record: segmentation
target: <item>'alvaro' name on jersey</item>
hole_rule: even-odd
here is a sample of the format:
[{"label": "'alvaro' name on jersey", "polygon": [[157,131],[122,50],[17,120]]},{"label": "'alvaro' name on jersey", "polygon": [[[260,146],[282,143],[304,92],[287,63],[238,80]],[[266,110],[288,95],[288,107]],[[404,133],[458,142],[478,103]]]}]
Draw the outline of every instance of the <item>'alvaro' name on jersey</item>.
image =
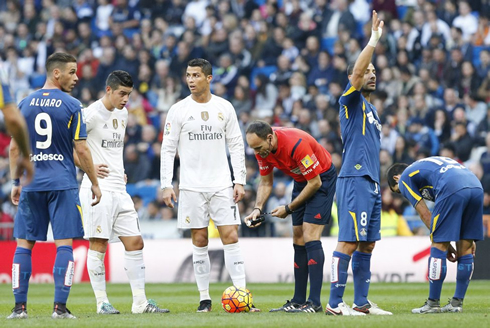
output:
[{"label": "'alvaro' name on jersey", "polygon": [[59,108],[63,104],[62,100],[58,99],[50,98],[52,99],[46,98],[32,98],[30,102],[29,106],[46,107],[55,107]]}]

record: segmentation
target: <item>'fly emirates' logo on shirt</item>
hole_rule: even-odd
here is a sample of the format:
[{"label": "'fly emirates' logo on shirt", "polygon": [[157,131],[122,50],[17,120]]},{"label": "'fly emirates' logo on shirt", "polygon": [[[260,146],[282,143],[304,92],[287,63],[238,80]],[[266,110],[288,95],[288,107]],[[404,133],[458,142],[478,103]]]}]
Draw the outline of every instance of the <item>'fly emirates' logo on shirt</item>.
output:
[{"label": "'fly emirates' logo on shirt", "polygon": [[109,140],[103,139],[101,145],[102,148],[121,148],[124,146],[124,142],[122,138],[122,134],[113,132],[113,140]]},{"label": "'fly emirates' logo on shirt", "polygon": [[223,133],[221,132],[213,132],[212,129],[213,127],[209,125],[201,125],[200,128],[200,132],[196,133],[194,132],[190,132],[188,133],[189,141],[199,141],[214,140],[218,140],[223,139]]}]

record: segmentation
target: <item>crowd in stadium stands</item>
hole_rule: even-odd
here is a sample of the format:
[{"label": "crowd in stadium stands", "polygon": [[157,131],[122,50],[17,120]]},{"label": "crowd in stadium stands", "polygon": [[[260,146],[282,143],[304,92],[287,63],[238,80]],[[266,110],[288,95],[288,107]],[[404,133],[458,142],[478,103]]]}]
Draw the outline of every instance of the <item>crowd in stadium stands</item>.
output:
[{"label": "crowd in stadium stands", "polygon": [[[105,79],[112,70],[121,69],[128,71],[136,82],[130,98],[125,153],[125,166],[128,179],[128,191],[132,195],[142,220],[173,220],[177,212],[164,206],[160,193],[160,150],[166,114],[171,105],[190,94],[185,82],[185,70],[190,59],[202,56],[213,64],[212,92],[229,100],[235,107],[242,129],[254,118],[265,120],[276,126],[293,126],[309,132],[330,152],[337,170],[341,167],[342,142],[339,136],[338,100],[347,83],[346,66],[354,61],[369,38],[371,10],[375,9],[385,22],[383,35],[375,50],[373,61],[377,72],[377,91],[370,97],[382,121],[382,150],[380,154],[383,190],[386,190],[385,171],[394,162],[412,163],[416,159],[434,155],[448,156],[470,167],[482,182],[485,192],[485,213],[490,214],[490,96],[490,0],[450,1],[446,0],[108,0],[8,0],[0,2],[0,64],[10,75],[10,85],[18,101],[44,84],[44,65],[47,56],[56,51],[65,51],[77,56],[79,81],[72,95],[87,105],[103,95]],[[383,221],[391,223],[391,235],[427,234],[411,207],[396,194],[383,193]],[[2,126],[0,134],[1,222],[11,222],[15,211],[9,200],[8,146],[10,139]],[[252,149],[246,149],[248,178],[246,195],[239,208],[243,217],[253,209],[258,172]],[[288,236],[291,232],[291,221],[269,218],[267,223],[254,230],[242,226],[242,236]],[[277,171],[274,178],[275,186],[267,208],[290,202],[290,180]],[[12,238],[10,229],[1,228],[0,239]],[[331,229],[324,233],[336,235],[335,218]]]}]

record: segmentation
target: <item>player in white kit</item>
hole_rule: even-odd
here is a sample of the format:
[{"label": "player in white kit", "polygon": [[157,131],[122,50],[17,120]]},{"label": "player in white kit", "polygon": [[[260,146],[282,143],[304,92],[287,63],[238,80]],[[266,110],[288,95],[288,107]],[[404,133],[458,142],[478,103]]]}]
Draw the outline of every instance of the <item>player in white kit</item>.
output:
[{"label": "player in white kit", "polygon": [[[180,158],[180,197],[178,209],[178,227],[191,230],[193,249],[193,263],[196,281],[200,295],[200,303],[197,312],[210,312],[212,303],[209,290],[210,262],[208,252],[208,225],[211,217],[218,229],[224,249],[225,265],[235,286],[246,287],[244,262],[238,241],[238,226],[242,224],[236,203],[243,199],[246,179],[244,144],[236,113],[230,102],[210,93],[210,83],[212,79],[212,66],[206,59],[190,59],[186,73],[187,82],[191,95],[171,107],[166,120],[161,155],[161,186],[163,190],[163,199],[166,205],[172,208],[177,200],[172,184],[174,161],[177,148]],[[226,147],[228,145],[235,180],[232,182],[227,156]],[[251,311],[260,311],[254,307]]]},{"label": "player in white kit", "polygon": [[99,179],[100,188],[104,191],[104,197],[97,207],[91,207],[91,181],[84,175],[80,191],[80,197],[83,213],[85,234],[84,238],[90,240],[90,247],[87,258],[87,267],[97,302],[97,314],[116,314],[120,313],[109,302],[106,291],[104,258],[109,241],[121,241],[125,248],[125,270],[131,286],[133,296],[132,313],[166,313],[170,310],[159,308],[153,300],[147,300],[145,292],[145,265],[143,259],[143,251],[144,244],[139,227],[138,216],[131,198],[126,191],[126,185],[123,161],[123,149],[126,125],[128,118],[128,112],[125,106],[133,89],[133,82],[131,77],[126,71],[116,70],[109,75],[106,82],[106,93],[103,98],[97,101],[82,111],[87,128],[87,143],[92,153],[94,163]]}]

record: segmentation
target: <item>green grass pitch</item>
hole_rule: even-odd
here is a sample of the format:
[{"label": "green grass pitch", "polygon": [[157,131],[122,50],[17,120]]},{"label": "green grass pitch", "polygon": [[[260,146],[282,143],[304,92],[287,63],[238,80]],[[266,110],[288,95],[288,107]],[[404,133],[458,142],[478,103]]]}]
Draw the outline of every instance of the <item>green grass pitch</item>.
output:
[{"label": "green grass pitch", "polygon": [[[196,313],[198,302],[198,294],[195,284],[147,284],[147,296],[156,300],[161,306],[171,309],[171,314],[153,314],[131,315],[131,292],[128,284],[108,284],[108,293],[112,304],[123,313],[119,315],[96,315],[95,310],[95,300],[90,284],[76,284],[72,289],[67,306],[78,319],[53,321],[50,316],[52,310],[53,284],[34,284],[30,286],[28,308],[29,320],[6,320],[13,306],[14,300],[9,284],[0,284],[0,327],[152,327],[226,327],[230,328],[243,327],[291,327],[298,328],[331,326],[336,328],[351,327],[373,328],[388,327],[433,328],[456,327],[466,328],[473,327],[488,327],[490,320],[490,281],[473,281],[470,285],[464,305],[464,313],[414,315],[410,313],[411,309],[422,305],[428,294],[428,283],[392,284],[371,284],[370,299],[385,309],[393,312],[394,316],[338,317],[327,316],[322,313],[312,314],[268,313],[269,309],[283,304],[285,300],[291,298],[294,288],[292,284],[249,284],[249,288],[253,294],[256,306],[262,309],[263,313],[243,313],[233,314],[225,313],[220,302],[222,291],[230,285],[225,283],[212,284],[211,291],[213,302],[213,309],[211,313]],[[443,288],[441,303],[446,303],[446,299],[452,296],[456,284],[448,282]],[[352,284],[348,284],[344,298],[347,303],[352,304]],[[327,303],[329,284],[325,283],[322,297],[323,305]]]}]

